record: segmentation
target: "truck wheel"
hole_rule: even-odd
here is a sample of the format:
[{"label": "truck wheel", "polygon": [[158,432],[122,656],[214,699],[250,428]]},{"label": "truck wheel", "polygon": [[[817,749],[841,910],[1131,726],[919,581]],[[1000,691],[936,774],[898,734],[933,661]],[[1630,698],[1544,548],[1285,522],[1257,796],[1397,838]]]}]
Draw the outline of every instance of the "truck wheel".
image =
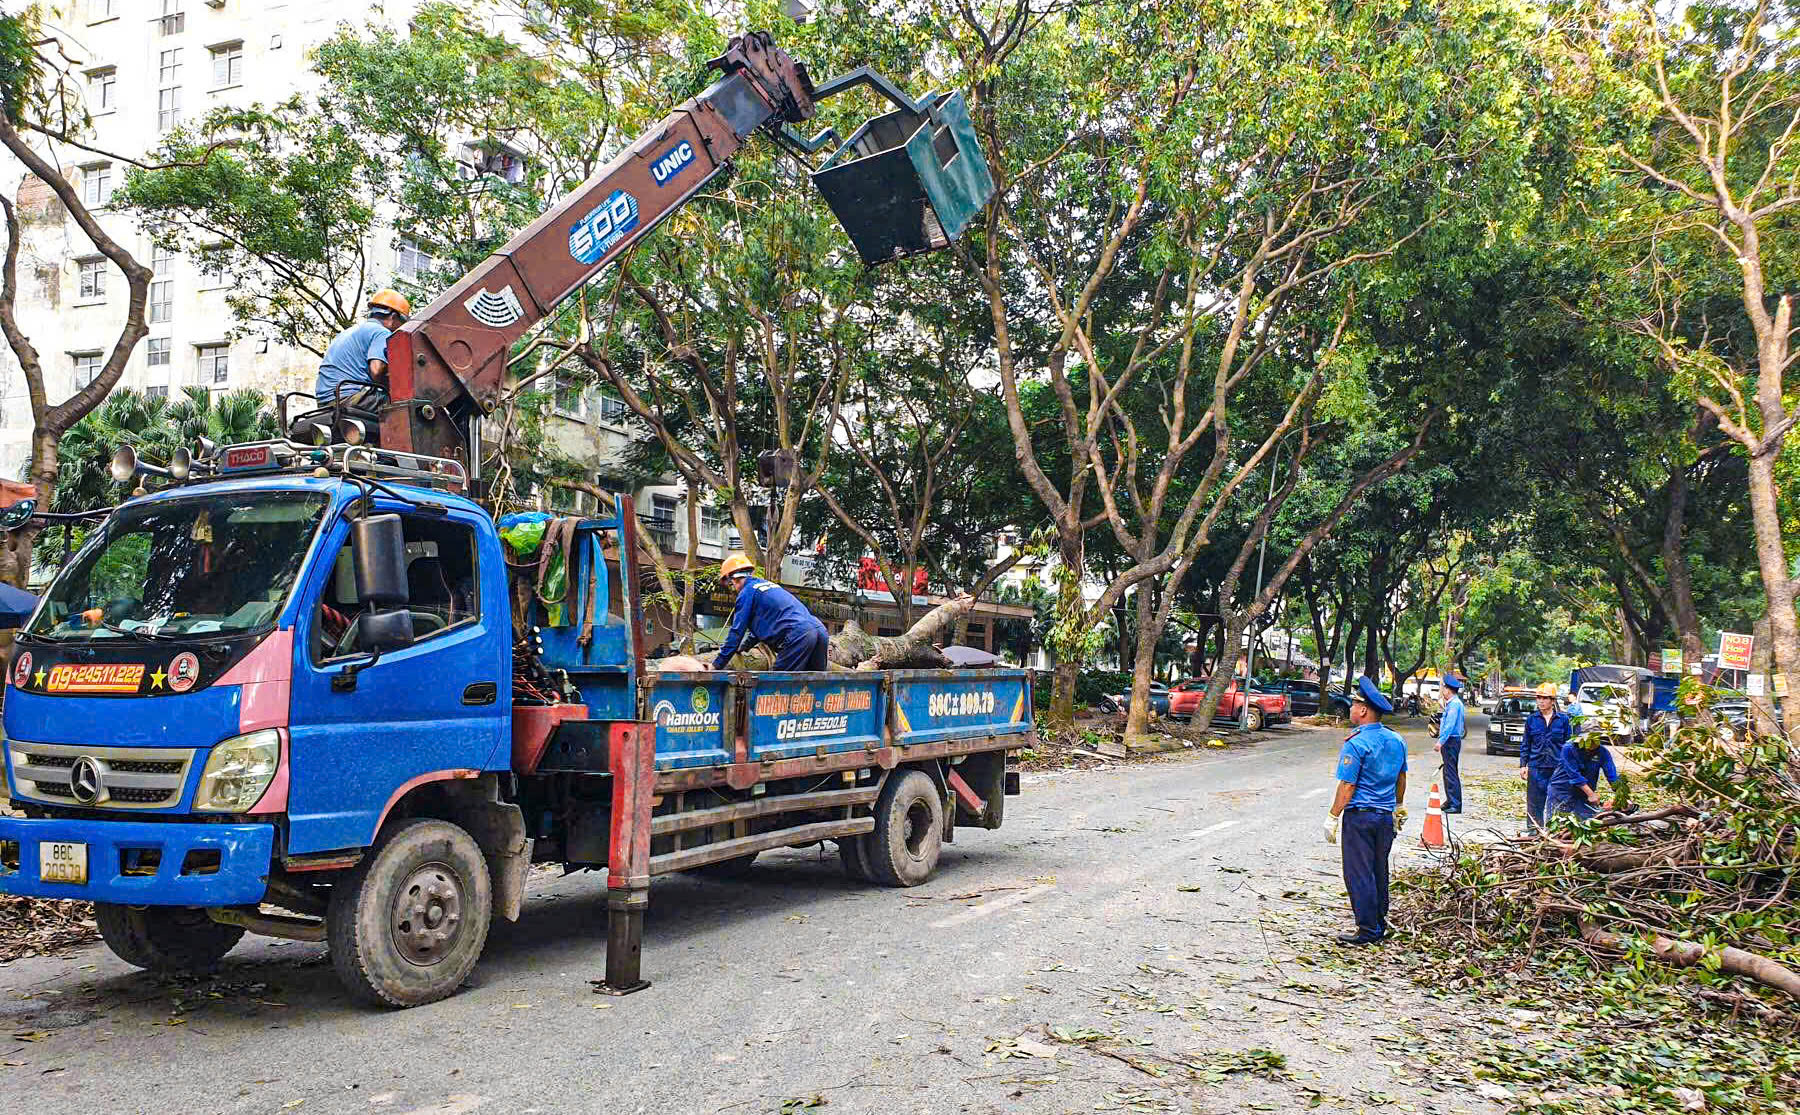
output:
[{"label": "truck wheel", "polygon": [[741,879],[748,878],[759,853],[753,852],[747,854],[687,869],[688,873],[716,879]]},{"label": "truck wheel", "polygon": [[1259,706],[1251,706],[1248,712],[1246,722],[1246,730],[1253,732],[1260,731],[1264,726],[1265,713]]},{"label": "truck wheel", "polygon": [[889,886],[910,887],[925,883],[935,870],[941,849],[944,818],[944,803],[933,780],[922,771],[912,770],[897,779],[891,777],[875,809],[876,826],[864,847],[873,880]]},{"label": "truck wheel", "polygon": [[837,843],[840,860],[845,876],[852,881],[861,882],[871,882],[875,881],[870,869],[865,836],[838,838]]},{"label": "truck wheel", "polygon": [[463,828],[442,820],[416,819],[396,827],[333,889],[327,916],[327,938],[337,976],[353,997],[373,1005],[409,1007],[444,999],[458,989],[480,956],[489,930],[492,900],[489,871],[478,845]]},{"label": "truck wheel", "polygon": [[193,907],[139,907],[102,903],[96,905],[96,923],[105,943],[116,956],[134,966],[160,972],[198,972],[213,969],[244,935],[243,927],[216,923],[202,909]]}]

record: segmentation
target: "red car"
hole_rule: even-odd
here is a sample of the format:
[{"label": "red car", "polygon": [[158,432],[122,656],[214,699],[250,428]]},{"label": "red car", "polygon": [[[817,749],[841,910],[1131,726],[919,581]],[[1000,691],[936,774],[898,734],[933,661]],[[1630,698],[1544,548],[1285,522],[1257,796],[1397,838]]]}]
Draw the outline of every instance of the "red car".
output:
[{"label": "red car", "polygon": [[[1248,730],[1258,730],[1269,723],[1286,722],[1292,719],[1290,700],[1285,694],[1264,692],[1252,686]],[[1199,706],[1210,680],[1206,678],[1190,678],[1173,687],[1170,692],[1170,718],[1189,721]],[[1234,677],[1220,699],[1214,714],[1214,723],[1239,720],[1242,708],[1242,688],[1240,680]]]}]

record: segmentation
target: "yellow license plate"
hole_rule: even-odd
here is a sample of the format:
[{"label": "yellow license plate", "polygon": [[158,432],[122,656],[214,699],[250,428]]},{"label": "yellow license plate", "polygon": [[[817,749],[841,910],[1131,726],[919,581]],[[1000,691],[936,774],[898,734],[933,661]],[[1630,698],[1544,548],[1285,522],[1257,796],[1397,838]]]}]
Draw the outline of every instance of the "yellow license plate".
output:
[{"label": "yellow license plate", "polygon": [[40,880],[46,882],[76,884],[85,884],[88,880],[88,847],[85,843],[47,841],[40,844]]}]

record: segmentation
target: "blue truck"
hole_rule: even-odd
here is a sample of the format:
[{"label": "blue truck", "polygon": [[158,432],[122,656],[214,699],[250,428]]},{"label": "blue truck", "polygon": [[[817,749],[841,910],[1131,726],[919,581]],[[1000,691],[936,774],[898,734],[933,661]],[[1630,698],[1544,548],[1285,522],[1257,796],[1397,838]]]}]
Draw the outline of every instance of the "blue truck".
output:
[{"label": "blue truck", "polygon": [[995,193],[961,95],[935,93],[915,102],[866,67],[815,86],[806,69],[760,32],[735,37],[711,66],[720,74],[390,336],[381,390],[315,403],[268,442],[180,451],[163,467],[120,447],[114,477],[140,484],[60,571],[14,647],[5,706],[7,790],[23,817],[0,817],[0,893],[94,901],[102,937],[122,959],[152,970],[213,965],[248,931],[325,943],[345,987],[369,1002],[407,1007],[451,995],[478,961],[492,917],[518,918],[532,863],[606,871],[609,919],[603,991],[636,990],[650,878],[675,871],[742,871],[762,850],[833,842],[851,876],[897,887],[923,883],[959,826],[996,828],[1018,779],[1007,758],[1032,740],[1032,678],[1010,670],[796,673],[656,672],[648,668],[639,587],[637,521],[629,500],[553,531],[564,590],[548,593],[507,553],[493,509],[481,504],[481,421],[503,394],[515,348],[540,321],[722,174],[752,135],[768,135],[802,158],[837,137],[796,133],[826,96],[867,85],[894,105],[846,139],[812,177],[868,266],[948,246]]},{"label": "blue truck", "polygon": [[122,503],[57,576],[17,641],[5,704],[7,789],[24,818],[0,818],[0,893],[95,901],[101,935],[119,957],[148,969],[204,968],[217,962],[247,931],[327,943],[337,973],[354,996],[399,1007],[440,999],[461,984],[481,954],[491,917],[518,918],[531,863],[605,870],[610,900],[606,987],[635,989],[649,879],[672,871],[741,871],[763,850],[833,841],[850,876],[896,887],[925,882],[958,827],[996,828],[1019,781],[1007,758],[1032,739],[1032,677],[1022,670],[656,673],[646,667],[631,503],[570,525],[566,598],[520,594],[492,513],[460,494],[456,463],[372,450],[275,441],[221,449],[182,482]]}]

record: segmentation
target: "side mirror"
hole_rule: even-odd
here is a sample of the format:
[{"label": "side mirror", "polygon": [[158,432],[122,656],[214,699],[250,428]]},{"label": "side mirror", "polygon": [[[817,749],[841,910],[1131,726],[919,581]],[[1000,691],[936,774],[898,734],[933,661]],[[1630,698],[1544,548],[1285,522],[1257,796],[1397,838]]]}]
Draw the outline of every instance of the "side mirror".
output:
[{"label": "side mirror", "polygon": [[404,533],[400,516],[391,513],[361,517],[352,524],[351,545],[358,600],[367,608],[389,608],[404,604],[408,598]]},{"label": "side mirror", "polygon": [[403,608],[391,611],[365,613],[360,620],[358,634],[359,649],[375,655],[409,646],[416,640],[411,613]]}]

